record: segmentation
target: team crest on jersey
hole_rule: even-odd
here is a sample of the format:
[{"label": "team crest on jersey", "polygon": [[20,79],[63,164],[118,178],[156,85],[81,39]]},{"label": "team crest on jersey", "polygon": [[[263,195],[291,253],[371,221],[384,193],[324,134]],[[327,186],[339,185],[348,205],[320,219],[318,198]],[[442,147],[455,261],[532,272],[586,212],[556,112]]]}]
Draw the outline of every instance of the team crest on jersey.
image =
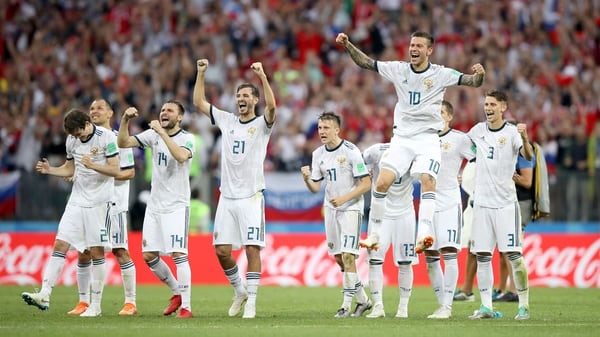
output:
[{"label": "team crest on jersey", "polygon": [[256,128],[254,127],[250,127],[247,132],[248,132],[249,137],[250,136],[253,136],[256,132]]},{"label": "team crest on jersey", "polygon": [[93,155],[94,155],[98,154],[99,150],[97,147],[93,147],[90,149],[90,153]]},{"label": "team crest on jersey", "polygon": [[215,231],[213,234],[214,241],[215,240],[218,238],[219,234],[219,233]]},{"label": "team crest on jersey", "polygon": [[432,79],[429,78],[424,80],[423,84],[427,89],[431,89],[433,87],[434,83]]},{"label": "team crest on jersey", "polygon": [[328,242],[327,245],[330,250],[334,248],[334,243],[332,242]]},{"label": "team crest on jersey", "polygon": [[505,137],[500,137],[498,140],[499,145],[503,146],[505,145],[507,141]]},{"label": "team crest on jersey", "polygon": [[336,159],[337,162],[341,165],[345,164],[347,160],[346,157],[342,156],[338,156]]},{"label": "team crest on jersey", "polygon": [[451,143],[447,142],[443,142],[439,145],[441,145],[441,150],[445,152],[449,151],[452,147]]},{"label": "team crest on jersey", "polygon": [[147,245],[147,241],[144,239],[142,243],[143,247],[146,247]]}]

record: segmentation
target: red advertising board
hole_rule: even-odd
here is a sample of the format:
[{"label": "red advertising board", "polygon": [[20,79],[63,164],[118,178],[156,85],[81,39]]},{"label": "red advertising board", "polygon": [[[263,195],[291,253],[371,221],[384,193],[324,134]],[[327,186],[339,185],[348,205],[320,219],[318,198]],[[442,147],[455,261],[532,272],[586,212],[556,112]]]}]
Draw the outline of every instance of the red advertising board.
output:
[{"label": "red advertising board", "polygon": [[[600,237],[596,234],[528,234],[524,240],[524,254],[528,267],[531,286],[592,287],[600,287]],[[334,260],[328,256],[324,234],[274,234],[267,237],[268,243],[262,254],[262,273],[261,284],[293,286],[340,286],[342,280],[340,271]],[[40,284],[44,267],[52,251],[54,233],[0,233],[0,284]],[[190,237],[189,259],[192,272],[192,283],[197,284],[228,284],[214,254],[210,235],[195,235]],[[137,266],[137,280],[139,284],[159,284],[159,281],[144,264],[140,250],[141,244],[141,233],[131,233],[129,238],[132,257]],[[76,252],[69,252],[66,263],[58,283],[71,285],[76,283],[76,269],[77,265]],[[121,277],[118,264],[112,255],[108,253],[107,264],[108,273],[107,284],[121,285]],[[397,270],[393,263],[389,252],[388,259],[384,265],[385,283],[389,285],[397,285]],[[429,285],[424,261],[421,258],[421,264],[415,266],[414,286]],[[359,273],[362,280],[366,282],[368,278],[368,266],[363,252],[358,261]],[[242,271],[246,269],[246,257],[238,251],[235,256]],[[458,260],[462,274],[466,252],[461,252]],[[173,266],[172,261],[167,257],[168,263]],[[458,283],[462,283],[463,274]]]}]

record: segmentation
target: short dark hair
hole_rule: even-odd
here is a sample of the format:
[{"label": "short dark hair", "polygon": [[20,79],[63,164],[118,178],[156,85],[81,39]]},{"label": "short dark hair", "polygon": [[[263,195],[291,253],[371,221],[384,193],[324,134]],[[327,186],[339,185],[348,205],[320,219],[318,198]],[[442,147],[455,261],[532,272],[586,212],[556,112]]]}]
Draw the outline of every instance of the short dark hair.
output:
[{"label": "short dark hair", "polygon": [[327,120],[334,121],[337,125],[338,127],[341,126],[341,119],[338,115],[333,112],[329,111],[325,111],[319,115],[318,119],[323,121]]},{"label": "short dark hair", "polygon": [[434,39],[432,35],[430,33],[422,31],[416,31],[411,34],[411,38],[416,37],[424,38],[428,40],[429,42],[429,47],[433,47],[434,43]]},{"label": "short dark hair", "polygon": [[486,92],[485,96],[493,97],[498,101],[508,103],[508,97],[506,93],[502,91],[494,89],[493,89]]},{"label": "short dark hair", "polygon": [[250,88],[251,90],[252,95],[253,95],[258,98],[260,98],[260,94],[258,88],[254,85],[251,83],[241,83],[237,88],[236,93],[240,91],[241,89],[246,88]]},{"label": "short dark hair", "polygon": [[[113,111],[113,109],[111,105],[106,99],[102,98],[98,98],[96,99],[92,102],[93,103],[95,101],[100,102],[104,102],[105,105],[108,110]],[[91,104],[90,103],[90,106],[91,108]]]},{"label": "short dark hair", "polygon": [[86,122],[91,123],[91,118],[88,113],[78,108],[74,108],[67,112],[64,118],[64,122],[63,126],[65,131],[68,134],[73,134],[76,130],[80,129],[84,129],[86,126]]},{"label": "short dark hair", "polygon": [[169,100],[165,102],[165,104],[169,103],[174,104],[178,107],[179,111],[179,114],[182,115],[185,113],[185,109],[182,103],[176,100]]},{"label": "short dark hair", "polygon": [[447,111],[449,115],[453,116],[454,112],[453,110],[453,106],[449,101],[445,100],[442,101],[442,106],[445,106]]}]

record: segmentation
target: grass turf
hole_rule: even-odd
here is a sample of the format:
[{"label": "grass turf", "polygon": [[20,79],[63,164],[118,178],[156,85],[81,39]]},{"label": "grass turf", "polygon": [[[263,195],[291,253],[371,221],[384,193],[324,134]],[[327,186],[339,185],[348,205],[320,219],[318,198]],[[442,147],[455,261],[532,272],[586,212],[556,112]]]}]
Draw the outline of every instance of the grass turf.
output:
[{"label": "grass turf", "polygon": [[600,289],[531,288],[531,319],[526,321],[514,321],[517,303],[495,303],[495,308],[504,314],[504,318],[472,321],[467,318],[479,305],[477,293],[475,303],[455,302],[453,306],[453,317],[448,320],[432,320],[425,318],[438,307],[432,290],[427,287],[414,288],[409,308],[409,319],[394,319],[398,301],[398,290],[394,287],[384,288],[384,300],[387,317],[380,319],[355,318],[339,319],[332,318],[341,303],[342,296],[340,288],[278,287],[260,287],[257,308],[257,318],[249,320],[226,316],[233,294],[231,288],[224,286],[194,286],[192,290],[192,311],[196,317],[185,320],[162,316],[162,310],[166,307],[170,293],[166,286],[138,286],[137,301],[139,313],[136,317],[121,317],[117,315],[122,305],[124,291],[119,287],[105,287],[101,318],[72,317],[65,314],[77,303],[77,288],[59,286],[54,289],[50,309],[45,311],[26,305],[19,295],[23,291],[32,291],[31,287],[2,285],[0,289],[0,336],[32,336],[41,337],[64,336],[116,336],[139,337],[170,336],[261,336],[265,337],[310,336],[341,336],[345,337],[362,336],[402,336],[485,337],[518,335],[523,336],[574,336],[595,335],[600,327]]}]

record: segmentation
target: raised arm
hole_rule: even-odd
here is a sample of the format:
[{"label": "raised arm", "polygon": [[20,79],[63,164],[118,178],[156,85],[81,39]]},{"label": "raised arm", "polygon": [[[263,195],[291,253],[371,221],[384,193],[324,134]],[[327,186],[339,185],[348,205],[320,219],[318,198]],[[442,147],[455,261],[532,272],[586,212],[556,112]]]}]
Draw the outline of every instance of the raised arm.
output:
[{"label": "raised arm", "polygon": [[360,50],[350,42],[348,36],[344,33],[339,33],[336,38],[336,41],[339,45],[343,46],[354,62],[360,67],[367,70],[376,71],[375,65],[375,61]]},{"label": "raised arm", "polygon": [[267,122],[270,127],[275,121],[276,115],[275,113],[276,107],[276,103],[274,95],[269,83],[266,75],[260,62],[256,62],[251,65],[251,68],[254,72],[260,79],[263,86],[263,90],[265,97],[266,105],[264,115]]},{"label": "raised arm", "polygon": [[474,87],[479,87],[482,85],[485,74],[485,70],[481,64],[478,63],[472,66],[473,74],[470,75],[468,74],[463,75],[460,82],[460,85],[462,85]]},{"label": "raised arm", "polygon": [[130,120],[138,116],[137,109],[133,107],[128,107],[123,114],[118,132],[117,141],[119,148],[139,147],[140,145],[136,138],[129,135],[129,124]]},{"label": "raised arm", "polygon": [[209,63],[207,59],[198,59],[197,62],[197,75],[193,95],[193,103],[201,112],[210,117],[210,103],[206,100],[205,93],[205,73]]},{"label": "raised arm", "polygon": [[526,124],[522,123],[518,123],[520,124],[517,124],[517,130],[521,136],[523,144],[523,145],[520,150],[521,155],[527,160],[532,160],[533,156],[533,150],[530,142],[529,142],[526,128]]}]

